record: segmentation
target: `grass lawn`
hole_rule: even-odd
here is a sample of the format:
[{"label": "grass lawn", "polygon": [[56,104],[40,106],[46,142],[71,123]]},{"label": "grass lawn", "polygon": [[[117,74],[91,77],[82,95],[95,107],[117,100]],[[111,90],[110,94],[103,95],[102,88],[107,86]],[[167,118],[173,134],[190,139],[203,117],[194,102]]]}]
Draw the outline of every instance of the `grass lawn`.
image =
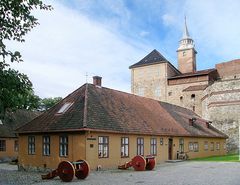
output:
[{"label": "grass lawn", "polygon": [[201,158],[192,159],[192,161],[212,161],[227,162],[240,162],[239,157],[239,155],[237,154],[227,154],[229,155],[220,156],[216,156]]}]

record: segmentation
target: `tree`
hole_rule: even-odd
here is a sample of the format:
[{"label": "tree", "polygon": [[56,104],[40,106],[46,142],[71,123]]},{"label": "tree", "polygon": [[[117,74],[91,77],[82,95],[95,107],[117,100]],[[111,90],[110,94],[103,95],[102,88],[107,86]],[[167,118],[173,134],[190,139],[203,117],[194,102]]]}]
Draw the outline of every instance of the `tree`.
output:
[{"label": "tree", "polygon": [[20,52],[16,51],[11,51],[7,49],[5,44],[4,41],[7,40],[13,40],[19,42],[23,42],[25,41],[23,37],[33,28],[37,25],[39,24],[36,18],[32,15],[32,11],[35,9],[51,10],[53,8],[49,5],[43,4],[44,3],[40,0],[1,0],[0,3],[0,58],[1,56],[0,62],[1,60],[0,66],[4,66],[5,63],[6,65],[6,58],[9,57],[11,62],[18,61],[16,62],[22,61],[21,55]]},{"label": "tree", "polygon": [[34,93],[31,82],[26,75],[19,72],[9,67],[8,59],[11,62],[19,62],[23,60],[19,51],[10,51],[6,46],[5,41],[7,40],[11,41],[24,42],[24,36],[34,27],[39,24],[36,18],[32,14],[33,10],[37,9],[46,10],[50,10],[53,8],[49,5],[45,5],[41,0],[1,0],[0,3],[0,119],[4,118],[6,110],[14,110],[19,108],[23,108],[30,109],[37,106],[40,99]]},{"label": "tree", "polygon": [[40,110],[48,110],[49,109],[63,99],[60,97],[56,97],[54,98],[45,98],[41,100]]}]

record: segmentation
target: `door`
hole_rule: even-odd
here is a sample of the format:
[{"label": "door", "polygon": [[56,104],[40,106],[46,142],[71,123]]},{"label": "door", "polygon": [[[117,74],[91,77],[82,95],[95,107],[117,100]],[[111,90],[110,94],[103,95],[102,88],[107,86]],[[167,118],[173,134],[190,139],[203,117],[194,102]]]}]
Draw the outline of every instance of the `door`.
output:
[{"label": "door", "polygon": [[168,140],[168,160],[172,160],[172,150],[173,140],[174,139],[170,138]]}]

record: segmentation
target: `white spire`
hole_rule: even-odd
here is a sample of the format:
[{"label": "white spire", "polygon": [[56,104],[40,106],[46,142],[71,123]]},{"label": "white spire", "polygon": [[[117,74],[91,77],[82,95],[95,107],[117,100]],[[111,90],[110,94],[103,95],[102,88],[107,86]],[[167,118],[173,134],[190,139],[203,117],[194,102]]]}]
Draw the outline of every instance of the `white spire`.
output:
[{"label": "white spire", "polygon": [[186,15],[185,18],[185,23],[183,32],[183,36],[182,39],[189,38],[190,38],[190,37],[187,26],[186,19]]},{"label": "white spire", "polygon": [[186,20],[186,15],[185,17],[185,21],[183,33],[182,39],[180,40],[180,44],[178,50],[183,50],[187,49],[194,48],[194,42],[190,36],[188,30]]}]

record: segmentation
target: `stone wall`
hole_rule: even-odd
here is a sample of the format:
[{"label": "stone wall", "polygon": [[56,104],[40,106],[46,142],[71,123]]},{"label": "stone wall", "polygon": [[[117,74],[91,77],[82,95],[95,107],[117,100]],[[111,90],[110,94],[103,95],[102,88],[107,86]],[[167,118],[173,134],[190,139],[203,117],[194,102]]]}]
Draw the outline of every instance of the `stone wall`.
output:
[{"label": "stone wall", "polygon": [[202,104],[203,118],[207,119],[212,121],[212,125],[218,129],[222,131],[230,137],[227,141],[227,146],[228,150],[232,151],[237,149],[239,145],[239,135],[240,113],[240,79],[229,79],[227,80],[221,80],[217,81],[206,89],[204,92],[204,96],[202,100]]}]

